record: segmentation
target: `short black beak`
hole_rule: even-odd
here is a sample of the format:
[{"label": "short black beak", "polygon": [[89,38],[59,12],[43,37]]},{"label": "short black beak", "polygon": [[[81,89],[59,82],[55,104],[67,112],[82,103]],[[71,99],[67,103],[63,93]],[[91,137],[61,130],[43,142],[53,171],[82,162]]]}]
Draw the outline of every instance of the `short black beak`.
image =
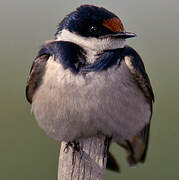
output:
[{"label": "short black beak", "polygon": [[119,32],[121,33],[110,34],[102,36],[101,37],[101,38],[108,37],[113,37],[121,39],[124,39],[136,37],[136,34],[135,33],[127,32]]},{"label": "short black beak", "polygon": [[119,33],[110,35],[113,37],[124,39],[135,37],[136,37],[136,34],[135,33],[127,32],[121,32]]}]

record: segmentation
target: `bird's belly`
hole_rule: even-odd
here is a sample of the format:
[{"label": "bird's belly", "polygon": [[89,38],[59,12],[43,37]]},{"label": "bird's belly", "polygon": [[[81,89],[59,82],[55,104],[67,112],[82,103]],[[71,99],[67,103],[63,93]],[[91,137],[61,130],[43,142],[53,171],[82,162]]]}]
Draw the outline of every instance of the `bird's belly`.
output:
[{"label": "bird's belly", "polygon": [[87,137],[95,135],[99,133],[115,137],[116,139],[121,138],[128,139],[134,135],[143,128],[150,118],[150,107],[141,91],[136,84],[126,66],[123,62],[117,71],[115,67],[105,71],[89,73],[84,77],[80,75],[73,75],[68,69],[64,70],[61,65],[53,61],[48,61],[45,74],[43,80],[43,82],[36,92],[33,98],[32,110],[41,128],[45,130],[47,134],[59,141],[65,140],[70,141],[82,137]]}]

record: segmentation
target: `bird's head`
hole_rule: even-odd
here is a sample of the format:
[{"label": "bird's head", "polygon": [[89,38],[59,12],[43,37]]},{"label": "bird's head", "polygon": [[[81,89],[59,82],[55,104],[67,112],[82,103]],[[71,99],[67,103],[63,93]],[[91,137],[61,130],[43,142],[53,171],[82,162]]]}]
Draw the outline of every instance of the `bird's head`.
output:
[{"label": "bird's head", "polygon": [[115,49],[124,47],[124,45],[125,39],[134,37],[137,36],[133,33],[126,32],[120,18],[111,12],[101,7],[97,7],[92,5],[82,5],[73,12],[66,16],[59,25],[56,34],[56,40],[58,40],[69,41],[79,45],[80,46],[85,49],[90,49],[99,52],[106,50]]}]

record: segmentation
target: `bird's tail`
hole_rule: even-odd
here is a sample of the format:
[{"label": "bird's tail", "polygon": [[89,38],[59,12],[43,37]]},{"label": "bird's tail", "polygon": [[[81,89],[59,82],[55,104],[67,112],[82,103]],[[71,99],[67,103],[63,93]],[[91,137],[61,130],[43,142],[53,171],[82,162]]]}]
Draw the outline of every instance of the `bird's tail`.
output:
[{"label": "bird's tail", "polygon": [[111,170],[119,173],[120,171],[120,167],[117,161],[114,156],[113,156],[111,152],[109,152],[107,160],[107,163],[106,168],[109,170]]}]

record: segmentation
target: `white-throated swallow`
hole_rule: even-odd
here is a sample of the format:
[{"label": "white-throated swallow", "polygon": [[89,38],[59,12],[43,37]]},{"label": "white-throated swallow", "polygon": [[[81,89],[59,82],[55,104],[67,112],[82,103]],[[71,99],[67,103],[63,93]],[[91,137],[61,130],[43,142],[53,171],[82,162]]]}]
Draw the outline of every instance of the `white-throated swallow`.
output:
[{"label": "white-throated swallow", "polygon": [[[126,149],[128,156],[127,158],[130,165],[134,165],[145,160],[149,136],[149,131],[154,97],[151,85],[143,63],[141,58],[135,50],[125,44],[127,38],[131,38],[136,36],[134,33],[126,32],[120,19],[113,13],[103,8],[90,5],[83,5],[65,17],[60,23],[55,36],[55,40],[50,41],[43,44],[39,52],[32,65],[26,88],[26,95],[27,99],[32,105],[32,110],[39,125],[47,134],[58,141],[72,142],[82,138],[94,136],[100,133],[107,137],[111,137],[112,141],[116,142]],[[108,164],[109,169],[119,170],[113,157],[110,153]]]}]

